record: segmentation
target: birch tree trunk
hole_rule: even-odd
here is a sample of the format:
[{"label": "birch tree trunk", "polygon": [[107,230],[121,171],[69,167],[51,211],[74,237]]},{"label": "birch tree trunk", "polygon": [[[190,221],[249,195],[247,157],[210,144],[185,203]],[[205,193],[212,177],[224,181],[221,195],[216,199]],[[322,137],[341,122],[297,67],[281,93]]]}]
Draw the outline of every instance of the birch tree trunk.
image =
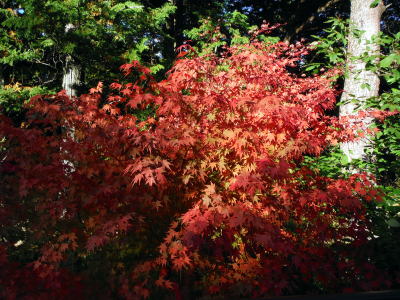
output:
[{"label": "birch tree trunk", "polygon": [[[351,0],[350,24],[353,28],[350,32],[348,39],[347,58],[347,76],[344,83],[344,89],[341,100],[342,104],[340,108],[340,116],[343,117],[355,114],[357,107],[361,106],[366,103],[366,99],[378,96],[379,90],[379,77],[374,73],[366,69],[366,64],[362,60],[357,58],[366,53],[369,55],[378,55],[380,50],[378,43],[372,43],[372,38],[380,33],[380,23],[382,14],[386,8],[381,0],[375,8],[370,7],[372,1],[362,0]],[[357,141],[342,144],[341,148],[350,162],[355,159],[368,160],[365,151],[370,145],[369,138],[364,138]],[[362,121],[366,127],[371,125],[373,118],[366,118]]]},{"label": "birch tree trunk", "polygon": [[80,84],[81,70],[80,66],[76,63],[72,57],[73,56],[67,55],[66,60],[65,66],[63,71],[62,88],[62,89],[66,90],[68,96],[76,96],[78,95],[77,88]]},{"label": "birch tree trunk", "polygon": [[[80,84],[81,74],[81,69],[79,65],[73,58],[71,55],[67,55],[63,72],[62,85],[62,89],[66,90],[67,95],[70,96],[77,96],[78,94],[77,88]],[[66,34],[72,30],[76,28],[75,27],[74,25],[69,23],[65,27],[65,32]]]},{"label": "birch tree trunk", "polygon": [[[361,60],[356,58],[366,53],[370,56],[379,54],[380,49],[378,43],[372,43],[372,38],[380,33],[380,26],[381,16],[385,9],[385,7],[382,0],[379,3],[376,7],[371,8],[372,0],[351,0],[350,26],[353,28],[350,32],[348,39],[347,58],[347,76],[345,80],[343,93],[341,99],[342,104],[340,108],[340,117],[354,115],[357,107],[364,105],[367,99],[373,97],[378,96],[380,81],[378,76],[373,72],[366,70],[366,64]],[[371,146],[368,138],[364,138],[354,142],[344,143],[340,147],[350,161],[357,159],[367,160],[365,150]],[[365,118],[362,122],[368,127],[372,122],[372,118]]]},{"label": "birch tree trunk", "polygon": [[[63,72],[62,85],[62,89],[66,90],[66,94],[71,97],[75,97],[78,96],[77,88],[80,84],[81,74],[81,69],[80,65],[76,63],[76,62],[71,55],[67,55]],[[71,161],[67,159],[62,161],[64,166],[64,171],[66,175],[73,173],[76,169],[75,164]],[[67,135],[75,141],[75,130],[73,126],[65,128]],[[71,30],[75,29],[75,26],[72,24],[67,24],[65,27],[65,32],[66,34]],[[66,154],[69,152],[61,147],[60,150]],[[62,141],[67,142],[67,138]],[[63,211],[66,213],[66,210]]]},{"label": "birch tree trunk", "polygon": [[[63,71],[62,88],[64,90],[66,90],[66,94],[70,97],[74,97],[78,95],[77,90],[78,85],[79,87],[80,79],[80,69],[79,65],[75,64],[72,56],[68,55],[66,58],[65,66]],[[73,162],[66,159],[62,161],[64,166],[64,171],[66,175],[74,172],[76,168]],[[68,126],[63,129],[67,132],[66,133],[70,138],[75,139],[75,130],[73,126]],[[60,150],[66,154],[69,152],[61,147]],[[66,138],[62,140],[65,142],[68,140]]]}]

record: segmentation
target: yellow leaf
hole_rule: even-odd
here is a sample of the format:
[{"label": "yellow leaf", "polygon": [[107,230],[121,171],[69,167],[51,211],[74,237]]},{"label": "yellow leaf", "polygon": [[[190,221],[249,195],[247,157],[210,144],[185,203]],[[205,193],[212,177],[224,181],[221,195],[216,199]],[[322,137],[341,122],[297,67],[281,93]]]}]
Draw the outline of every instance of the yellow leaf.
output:
[{"label": "yellow leaf", "polygon": [[223,131],[223,135],[227,137],[228,138],[233,139],[231,138],[235,137],[235,134],[233,130],[231,130],[227,129]]}]

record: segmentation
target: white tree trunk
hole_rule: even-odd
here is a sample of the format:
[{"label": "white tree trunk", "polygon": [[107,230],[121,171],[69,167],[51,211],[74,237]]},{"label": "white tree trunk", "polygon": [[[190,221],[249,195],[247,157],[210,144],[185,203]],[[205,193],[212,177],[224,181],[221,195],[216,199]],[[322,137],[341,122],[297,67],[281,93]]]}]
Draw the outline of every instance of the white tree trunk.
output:
[{"label": "white tree trunk", "polygon": [[[71,97],[74,97],[78,95],[77,88],[80,83],[80,67],[74,63],[73,59],[69,54],[66,58],[66,64],[63,71],[63,75],[62,86],[63,90],[66,90],[66,94]],[[65,170],[65,174],[73,173],[75,170],[75,166],[73,162],[68,160],[63,160]],[[75,131],[74,127],[70,126],[65,128],[67,134],[73,139],[75,138]],[[61,146],[61,151],[67,153]],[[66,142],[67,138],[62,141]]]},{"label": "white tree trunk", "polygon": [[[81,77],[81,70],[80,66],[76,63],[71,55],[67,55],[63,72],[62,87],[62,89],[66,90],[67,95],[72,96],[76,96],[78,95],[77,88],[79,86]],[[70,23],[65,26],[65,32],[66,34],[71,31],[75,29],[75,26]]]},{"label": "white tree trunk", "polygon": [[[66,58],[65,65],[63,70],[62,87],[63,90],[66,90],[66,94],[71,97],[75,97],[78,96],[77,88],[80,84],[81,74],[81,68],[79,64],[77,64],[71,55],[67,55]],[[66,175],[73,173],[76,169],[75,164],[71,161],[66,159],[62,161],[64,166],[64,171]],[[66,130],[68,135],[75,141],[75,128],[71,125],[64,129]],[[65,34],[76,28],[73,24],[67,24],[65,27]],[[61,146],[60,151],[67,153]],[[65,214],[66,212],[65,208],[63,214]],[[67,138],[62,141],[66,142]]]},{"label": "white tree trunk", "polygon": [[[378,43],[371,43],[373,37],[377,35],[380,31],[380,26],[381,16],[385,8],[382,0],[374,9],[370,7],[372,0],[351,0],[351,7],[350,22],[351,30],[348,38],[347,59],[347,74],[344,85],[344,91],[340,100],[344,103],[340,107],[340,117],[354,115],[357,108],[363,105],[368,98],[378,96],[380,82],[378,76],[373,72],[366,70],[366,64],[361,60],[356,58],[366,53],[369,55],[377,55],[380,50]],[[371,146],[368,138],[364,138],[358,141],[341,144],[341,148],[347,157],[349,161],[356,159],[367,160],[365,152],[366,148]],[[362,121],[366,127],[372,123],[372,118],[366,118]],[[360,36],[356,36],[354,29],[360,33]]]},{"label": "white tree trunk", "polygon": [[66,63],[63,74],[62,84],[62,88],[66,91],[67,95],[72,96],[76,96],[78,95],[77,91],[77,87],[78,87],[80,83],[81,71],[80,66],[74,62],[73,58],[69,55],[68,55],[66,59]]}]

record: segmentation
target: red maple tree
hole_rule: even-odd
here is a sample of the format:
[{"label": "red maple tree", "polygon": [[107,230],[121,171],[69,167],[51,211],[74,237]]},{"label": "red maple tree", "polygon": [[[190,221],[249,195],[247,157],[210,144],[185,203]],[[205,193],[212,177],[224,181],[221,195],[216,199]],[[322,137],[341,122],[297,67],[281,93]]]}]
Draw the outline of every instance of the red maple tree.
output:
[{"label": "red maple tree", "polygon": [[[321,286],[327,291],[340,291],[346,288],[370,289],[385,284],[382,273],[371,275],[374,270],[362,248],[371,233],[363,201],[379,201],[381,196],[367,174],[356,174],[347,179],[326,178],[302,165],[304,155],[319,155],[329,146],[355,137],[354,132],[325,111],[334,108],[336,96],[329,72],[316,76],[301,76],[291,71],[308,51],[301,45],[255,43],[226,49],[223,54],[189,58],[182,54],[164,81],[156,82],[150,75],[149,70],[136,62],[122,66],[123,72],[136,78],[132,83],[113,83],[111,96],[103,97],[101,84],[86,95],[71,99],[62,92],[53,96],[37,96],[29,102],[26,121],[17,127],[4,117],[0,124],[2,140],[0,211],[2,238],[0,246],[0,296],[10,299],[58,299],[75,297],[107,299],[115,297],[134,299],[155,295],[164,289],[171,290],[177,299],[203,294],[244,295],[267,295],[299,292],[308,287]],[[153,107],[154,113],[141,120],[134,112]]]}]

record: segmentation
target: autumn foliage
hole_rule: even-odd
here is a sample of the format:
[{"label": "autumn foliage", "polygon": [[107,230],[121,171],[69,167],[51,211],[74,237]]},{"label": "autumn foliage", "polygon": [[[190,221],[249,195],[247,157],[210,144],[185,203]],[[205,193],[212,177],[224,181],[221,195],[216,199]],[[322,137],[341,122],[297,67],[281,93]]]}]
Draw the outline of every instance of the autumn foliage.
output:
[{"label": "autumn foliage", "polygon": [[[102,84],[85,95],[71,99],[62,92],[54,96],[37,96],[29,102],[26,121],[17,126],[5,118],[1,120],[0,207],[1,238],[0,251],[0,297],[8,299],[120,299],[161,298],[168,294],[177,299],[191,299],[204,295],[260,296],[323,291],[340,292],[347,289],[372,289],[386,284],[383,273],[378,273],[368,261],[368,252],[363,246],[371,234],[364,201],[380,201],[380,194],[366,174],[356,174],[346,179],[326,179],[302,164],[304,155],[319,155],[328,147],[344,140],[354,138],[354,133],[325,111],[334,108],[336,96],[328,73],[317,76],[299,76],[295,70],[298,62],[307,51],[302,45],[254,43],[227,49],[221,54],[189,58],[182,54],[164,81],[157,82],[151,78],[149,70],[136,63],[124,65],[122,71],[133,78],[133,83],[112,83],[108,97],[102,95]],[[154,113],[140,120],[137,112],[152,107]]]}]

